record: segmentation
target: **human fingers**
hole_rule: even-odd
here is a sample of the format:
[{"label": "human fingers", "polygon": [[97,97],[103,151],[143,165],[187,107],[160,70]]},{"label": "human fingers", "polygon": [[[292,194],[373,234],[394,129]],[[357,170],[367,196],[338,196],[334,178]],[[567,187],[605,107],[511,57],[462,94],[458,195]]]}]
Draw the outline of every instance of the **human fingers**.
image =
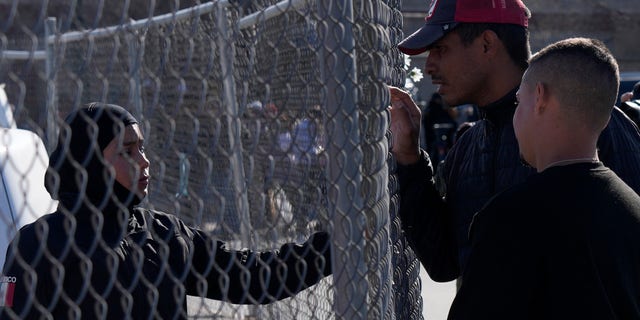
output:
[{"label": "human fingers", "polygon": [[393,119],[394,113],[397,118],[399,112],[405,113],[412,126],[415,127],[420,125],[421,113],[420,109],[407,92],[399,88],[390,86],[391,106],[390,110]]}]

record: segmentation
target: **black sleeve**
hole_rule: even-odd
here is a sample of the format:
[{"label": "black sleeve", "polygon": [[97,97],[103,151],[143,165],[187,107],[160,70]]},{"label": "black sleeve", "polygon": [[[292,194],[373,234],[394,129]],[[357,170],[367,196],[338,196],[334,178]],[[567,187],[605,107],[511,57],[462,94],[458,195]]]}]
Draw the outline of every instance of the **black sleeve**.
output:
[{"label": "black sleeve", "polygon": [[[61,278],[61,274],[55,272],[64,272],[50,263],[50,256],[44,252],[46,241],[37,239],[35,230],[29,226],[29,228],[23,228],[9,246],[7,250],[5,263],[2,274],[3,280],[10,280],[5,286],[11,286],[11,290],[5,293],[5,304],[0,309],[0,319],[38,319],[42,317],[51,316],[50,310],[58,297],[61,287],[54,284],[54,280]],[[6,305],[7,297],[11,305]]]},{"label": "black sleeve", "polygon": [[330,238],[327,232],[319,232],[314,234],[303,244],[288,243],[273,251],[257,252],[246,250],[236,251],[226,249],[224,242],[213,239],[201,231],[195,231],[194,238],[194,248],[193,267],[191,275],[186,282],[187,294],[203,296],[213,299],[225,301],[237,304],[266,304],[289,297],[317,283],[323,278],[331,274],[331,259]]},{"label": "black sleeve", "polygon": [[437,190],[435,184],[433,170],[428,156],[425,152],[421,152],[421,159],[415,164],[405,166],[399,165],[397,170],[400,187],[400,215],[403,229],[411,246],[429,275],[435,281],[442,282],[454,280],[459,276],[459,270],[457,252],[458,252],[453,223],[453,217],[444,201]]}]

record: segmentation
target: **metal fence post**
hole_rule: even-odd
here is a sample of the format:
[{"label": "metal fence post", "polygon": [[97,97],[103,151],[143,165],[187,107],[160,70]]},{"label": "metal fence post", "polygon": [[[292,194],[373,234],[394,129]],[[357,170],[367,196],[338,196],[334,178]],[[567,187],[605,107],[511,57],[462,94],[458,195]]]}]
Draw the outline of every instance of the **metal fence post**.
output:
[{"label": "metal fence post", "polygon": [[368,288],[366,263],[364,259],[365,238],[363,234],[365,227],[361,189],[362,180],[360,169],[363,159],[361,147],[361,137],[357,104],[357,76],[355,58],[355,41],[353,33],[353,1],[335,0],[324,0],[319,2],[318,12],[322,20],[320,33],[323,38],[323,47],[320,52],[322,78],[325,85],[324,99],[329,117],[327,131],[332,137],[328,149],[329,160],[328,171],[328,178],[330,205],[330,216],[332,223],[333,244],[332,249],[334,277],[334,306],[337,319],[366,319],[368,310],[367,298]]},{"label": "metal fence post", "polygon": [[251,247],[251,230],[248,198],[246,180],[243,164],[243,152],[241,136],[241,131],[240,112],[236,97],[236,91],[233,68],[234,64],[233,60],[235,55],[233,41],[230,34],[232,27],[226,14],[228,9],[222,4],[216,1],[216,11],[217,25],[220,35],[217,46],[219,51],[220,59],[220,64],[223,86],[223,102],[227,110],[228,132],[229,142],[232,150],[231,154],[230,165],[232,173],[232,180],[236,203],[240,220],[240,228],[242,243],[243,247]]},{"label": "metal fence post", "polygon": [[129,102],[134,111],[134,114],[137,119],[143,119],[142,100],[142,96],[141,89],[142,85],[140,73],[144,52],[144,48],[143,41],[138,41],[137,30],[130,30],[134,34],[126,33],[125,38],[127,43],[128,53],[129,73],[130,77],[129,84]]},{"label": "metal fence post", "polygon": [[49,153],[55,149],[57,143],[58,128],[57,119],[58,114],[57,99],[56,81],[57,65],[57,42],[56,38],[57,30],[55,17],[50,17],[46,19],[44,41],[46,54],[45,67],[47,86],[47,96],[45,106],[44,114],[46,114],[46,140],[45,144]]}]

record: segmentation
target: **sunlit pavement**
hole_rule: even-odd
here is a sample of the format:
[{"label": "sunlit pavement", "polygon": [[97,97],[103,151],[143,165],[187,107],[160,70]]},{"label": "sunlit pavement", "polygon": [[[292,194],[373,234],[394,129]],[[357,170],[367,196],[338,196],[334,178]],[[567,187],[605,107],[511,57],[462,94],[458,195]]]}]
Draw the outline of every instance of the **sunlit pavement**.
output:
[{"label": "sunlit pavement", "polygon": [[421,266],[420,275],[422,282],[423,316],[425,320],[445,320],[447,316],[451,303],[455,295],[455,281],[440,283],[435,282],[429,278],[425,270]]}]

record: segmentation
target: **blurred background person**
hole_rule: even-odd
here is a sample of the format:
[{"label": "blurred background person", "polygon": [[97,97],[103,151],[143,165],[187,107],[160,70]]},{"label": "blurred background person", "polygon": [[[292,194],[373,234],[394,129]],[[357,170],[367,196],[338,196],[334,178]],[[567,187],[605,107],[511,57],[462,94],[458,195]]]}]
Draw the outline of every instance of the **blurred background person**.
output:
[{"label": "blurred background person", "polygon": [[637,82],[634,86],[633,91],[624,93],[621,98],[620,109],[628,116],[633,120],[636,125],[640,127],[640,82]]},{"label": "blurred background person", "polygon": [[442,161],[453,144],[453,140],[457,125],[456,119],[457,117],[457,109],[445,106],[441,96],[437,93],[434,93],[425,108],[422,115],[422,125],[424,129],[424,137],[426,149],[430,156],[432,163],[436,165]]}]

